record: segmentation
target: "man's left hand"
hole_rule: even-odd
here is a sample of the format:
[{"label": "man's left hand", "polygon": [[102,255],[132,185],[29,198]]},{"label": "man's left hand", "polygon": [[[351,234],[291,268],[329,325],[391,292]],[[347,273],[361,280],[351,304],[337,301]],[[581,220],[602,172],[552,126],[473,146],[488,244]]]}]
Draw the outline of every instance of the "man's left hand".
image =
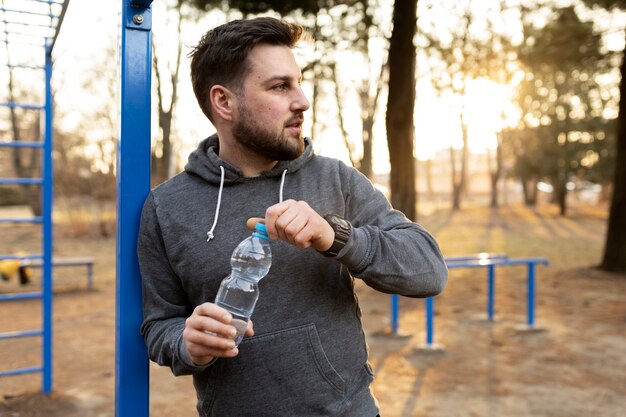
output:
[{"label": "man's left hand", "polygon": [[274,205],[268,208],[264,219],[260,218],[250,218],[246,223],[248,228],[253,230],[257,222],[265,223],[268,234],[271,239],[278,239],[283,240],[301,248],[305,248],[312,247],[316,250],[322,252],[330,248],[335,238],[335,233],[327,221],[314,210],[305,201],[297,201],[290,199]]}]

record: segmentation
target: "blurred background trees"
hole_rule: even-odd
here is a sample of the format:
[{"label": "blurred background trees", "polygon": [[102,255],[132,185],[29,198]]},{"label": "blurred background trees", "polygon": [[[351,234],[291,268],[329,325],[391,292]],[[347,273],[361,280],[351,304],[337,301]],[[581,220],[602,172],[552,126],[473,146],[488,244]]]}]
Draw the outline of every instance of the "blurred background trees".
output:
[{"label": "blurred background trees", "polygon": [[[411,0],[404,2],[388,0],[266,0],[160,0],[154,3],[153,46],[154,72],[153,181],[155,185],[179,172],[198,141],[212,133],[212,127],[199,111],[189,83],[187,52],[209,28],[235,18],[267,14],[304,24],[315,38],[295,51],[302,65],[305,89],[312,103],[307,122],[317,152],[338,157],[359,169],[389,195],[394,205],[412,218],[438,208],[462,209],[466,205],[484,204],[495,208],[503,204],[554,204],[562,216],[578,204],[604,204],[610,215],[603,268],[626,270],[626,178],[623,85],[626,3],[622,0]],[[112,29],[110,47],[83,64],[90,74],[80,82],[83,97],[96,98],[96,104],[89,102],[70,108],[68,98],[57,100],[56,191],[75,200],[86,196],[100,206],[113,199],[117,121],[116,39]],[[36,155],[20,151],[18,155],[0,155],[3,170],[34,177],[39,170]],[[38,134],[40,121],[34,116],[0,126],[2,137],[17,141]],[[28,99],[29,89],[19,89],[8,71],[9,85],[1,100]],[[30,202],[35,212],[37,199],[4,188],[0,191],[3,201]],[[59,76],[54,85],[58,93],[77,83],[73,76]]]}]

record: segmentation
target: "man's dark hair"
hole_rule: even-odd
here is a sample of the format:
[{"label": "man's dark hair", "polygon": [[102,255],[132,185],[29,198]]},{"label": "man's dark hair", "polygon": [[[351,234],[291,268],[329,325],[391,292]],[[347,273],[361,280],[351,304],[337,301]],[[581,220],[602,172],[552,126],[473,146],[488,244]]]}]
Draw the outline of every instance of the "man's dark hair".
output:
[{"label": "man's dark hair", "polygon": [[215,85],[221,85],[239,92],[244,79],[250,70],[250,66],[247,58],[251,49],[259,44],[282,45],[293,48],[305,33],[303,27],[270,17],[260,17],[253,19],[232,21],[208,31],[201,39],[197,46],[188,54],[191,59],[191,77],[193,89],[199,104],[204,114],[213,122],[213,116],[209,93],[211,88]]}]

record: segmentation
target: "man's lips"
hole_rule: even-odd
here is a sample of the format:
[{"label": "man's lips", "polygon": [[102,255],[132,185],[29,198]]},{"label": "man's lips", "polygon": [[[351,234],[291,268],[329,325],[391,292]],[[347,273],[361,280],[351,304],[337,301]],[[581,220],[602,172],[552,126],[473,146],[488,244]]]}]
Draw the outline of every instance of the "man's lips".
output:
[{"label": "man's lips", "polygon": [[289,128],[299,128],[302,126],[303,120],[304,119],[297,119],[295,120],[291,120],[286,123],[285,126]]}]

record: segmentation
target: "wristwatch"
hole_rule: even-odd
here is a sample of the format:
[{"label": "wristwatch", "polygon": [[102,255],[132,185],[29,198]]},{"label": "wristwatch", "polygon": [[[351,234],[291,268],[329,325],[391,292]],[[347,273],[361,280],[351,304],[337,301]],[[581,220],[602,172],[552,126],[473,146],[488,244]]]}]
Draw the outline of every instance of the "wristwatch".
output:
[{"label": "wristwatch", "polygon": [[329,224],[335,232],[335,237],[333,243],[329,249],[320,253],[327,257],[335,257],[347,243],[352,230],[352,225],[346,219],[334,214],[329,214],[324,216],[324,218]]}]

